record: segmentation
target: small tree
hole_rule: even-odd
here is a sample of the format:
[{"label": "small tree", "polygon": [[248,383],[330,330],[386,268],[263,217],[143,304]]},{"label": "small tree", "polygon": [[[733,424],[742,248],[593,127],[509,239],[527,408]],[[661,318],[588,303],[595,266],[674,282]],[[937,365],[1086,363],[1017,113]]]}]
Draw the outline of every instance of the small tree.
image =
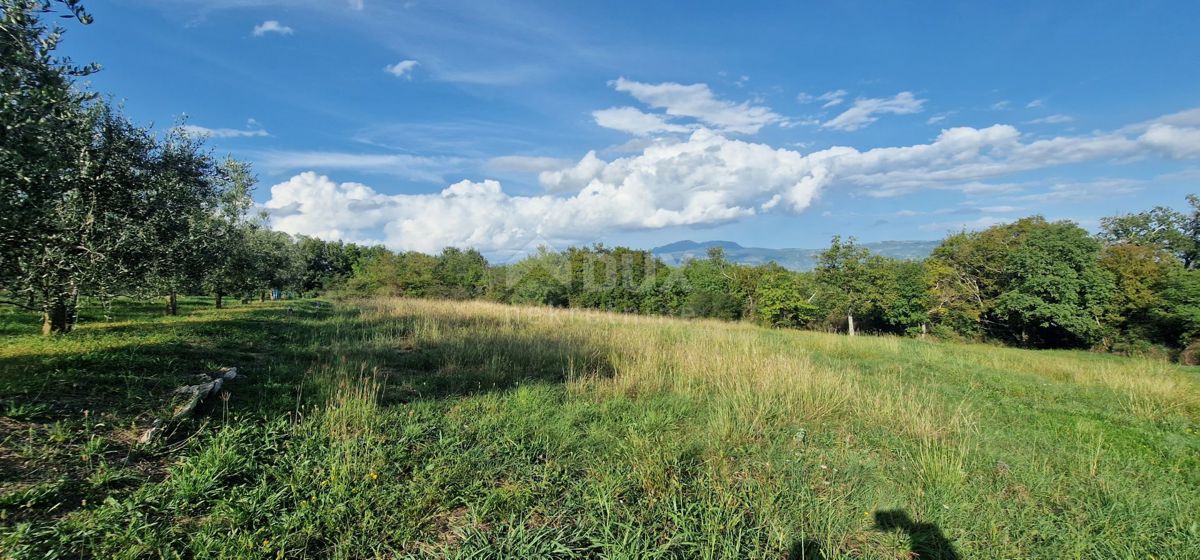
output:
[{"label": "small tree", "polygon": [[924,263],[920,261],[903,261],[887,259],[882,261],[876,283],[883,283],[878,288],[882,298],[879,306],[881,316],[894,332],[910,335],[925,335],[930,318],[930,310],[933,306],[927,271]]},{"label": "small tree", "polygon": [[835,312],[846,318],[847,333],[851,336],[856,335],[855,317],[866,312],[877,298],[875,287],[871,282],[869,261],[870,255],[868,250],[856,244],[853,237],[844,243],[839,236],[833,236],[829,248],[819,254],[816,277],[828,307]]},{"label": "small tree", "polygon": [[1098,261],[1099,265],[1114,278],[1114,290],[1107,316],[1110,323],[1124,336],[1140,340],[1158,339],[1157,321],[1153,315],[1155,310],[1163,306],[1162,294],[1175,270],[1181,268],[1180,262],[1168,252],[1159,247],[1124,243],[1104,247]]},{"label": "small tree", "polygon": [[805,290],[799,274],[791,272],[777,265],[772,264],[764,267],[758,279],[754,294],[755,313],[760,320],[772,326],[787,328],[801,328],[817,318],[818,308],[812,301],[815,292]]}]

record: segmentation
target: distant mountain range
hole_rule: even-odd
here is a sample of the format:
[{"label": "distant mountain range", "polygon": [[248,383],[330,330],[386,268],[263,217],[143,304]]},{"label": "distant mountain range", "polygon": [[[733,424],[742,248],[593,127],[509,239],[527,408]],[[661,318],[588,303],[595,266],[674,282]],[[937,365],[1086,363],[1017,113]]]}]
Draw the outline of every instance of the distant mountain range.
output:
[{"label": "distant mountain range", "polygon": [[[735,242],[727,241],[716,241],[696,242],[688,240],[672,243],[651,249],[653,254],[669,265],[678,265],[690,259],[705,258],[710,247],[720,247],[724,250],[727,260],[741,264],[754,265],[766,264],[772,261],[788,269],[798,271],[807,271],[815,268],[817,255],[824,249],[813,249],[791,248],[779,249],[744,247]],[[928,256],[942,241],[888,241],[865,243],[859,244],[875,254],[900,259],[920,259]]]}]

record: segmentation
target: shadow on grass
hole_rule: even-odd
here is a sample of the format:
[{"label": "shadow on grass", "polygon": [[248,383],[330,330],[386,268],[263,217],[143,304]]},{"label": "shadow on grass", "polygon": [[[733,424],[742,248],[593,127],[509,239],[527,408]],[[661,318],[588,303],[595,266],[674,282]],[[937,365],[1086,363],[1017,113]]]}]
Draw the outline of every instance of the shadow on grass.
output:
[{"label": "shadow on grass", "polygon": [[[123,309],[124,322],[87,325],[58,342],[31,336],[0,341],[12,345],[8,354],[0,352],[0,405],[37,411],[33,416],[48,420],[79,415],[84,409],[96,414],[132,415],[160,410],[175,387],[192,383],[196,374],[234,365],[245,376],[230,387],[230,401],[221,405],[232,411],[275,416],[312,404],[328,393],[317,385],[330,382],[319,374],[324,370],[346,371],[375,366],[388,378],[383,404],[465,396],[481,392],[506,390],[523,383],[561,383],[571,370],[591,375],[611,376],[613,369],[604,350],[579,341],[528,333],[496,318],[406,314],[364,318],[354,306],[333,306],[323,301],[301,300],[239,306],[221,311],[201,308],[186,316],[163,317],[158,305],[143,304],[134,311]],[[438,333],[433,336],[418,336],[432,322]],[[212,407],[204,405],[199,413],[211,412]]]},{"label": "shadow on grass", "polygon": [[[874,512],[875,529],[885,532],[898,531],[905,533],[909,539],[909,547],[912,558],[923,560],[960,560],[960,556],[950,541],[936,524],[914,522],[904,510],[887,510]],[[823,560],[827,559],[818,542],[808,539],[804,539],[793,544],[788,556],[789,560]]]},{"label": "shadow on grass", "polygon": [[815,541],[808,538],[793,544],[787,556],[788,560],[826,560],[826,556],[823,553],[820,545]]},{"label": "shadow on grass", "polygon": [[[94,414],[134,414],[154,411],[176,386],[191,383],[194,375],[227,365],[236,365],[250,371],[277,371],[287,382],[297,378],[307,360],[286,342],[300,336],[332,312],[316,302],[297,302],[295,307],[304,311],[289,313],[285,306],[247,306],[215,313],[206,309],[178,317],[164,317],[157,306],[143,304],[133,310],[122,308],[123,323],[85,324],[70,334],[50,339],[31,334],[0,340],[7,347],[0,350],[0,392],[7,410],[24,409],[41,411],[33,416],[46,419],[76,416],[87,410]],[[245,402],[259,403],[257,398]]]},{"label": "shadow on grass", "polygon": [[949,540],[936,524],[915,522],[902,510],[876,511],[874,515],[876,528],[881,531],[902,531],[909,536],[911,550],[914,556],[923,560],[960,560],[959,555]]}]

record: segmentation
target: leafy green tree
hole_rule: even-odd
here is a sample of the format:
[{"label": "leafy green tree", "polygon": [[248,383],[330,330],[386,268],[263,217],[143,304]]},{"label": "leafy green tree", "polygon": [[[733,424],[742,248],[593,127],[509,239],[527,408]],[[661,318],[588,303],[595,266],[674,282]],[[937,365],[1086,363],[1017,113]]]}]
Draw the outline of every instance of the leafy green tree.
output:
[{"label": "leafy green tree", "polygon": [[568,279],[566,258],[563,254],[540,246],[537,252],[505,268],[507,274],[503,281],[507,287],[509,303],[545,305],[560,307],[568,305],[569,301],[567,286]]},{"label": "leafy green tree", "polygon": [[1159,338],[1158,323],[1154,312],[1163,308],[1162,295],[1171,276],[1181,265],[1175,257],[1159,247],[1129,243],[1104,246],[1098,261],[1099,265],[1114,278],[1114,290],[1107,319],[1122,337],[1137,340],[1151,340]]},{"label": "leafy green tree", "polygon": [[141,231],[149,236],[147,253],[139,260],[145,264],[145,273],[155,293],[166,294],[166,312],[170,315],[178,314],[177,293],[197,289],[203,281],[208,254],[205,249],[212,219],[219,211],[225,184],[217,178],[216,165],[208,154],[203,152],[200,142],[186,135],[177,127],[169,133],[159,150],[155,180],[162,184],[154,191],[155,199],[145,201],[154,209],[145,213],[147,218],[141,225]]},{"label": "leafy green tree", "polygon": [[829,248],[819,254],[815,277],[821,289],[821,296],[827,309],[835,314],[846,318],[846,331],[851,337],[856,334],[855,317],[867,313],[878,299],[878,291],[871,280],[871,256],[868,250],[858,245],[853,238],[843,242],[839,236],[833,236]]},{"label": "leafy green tree", "polygon": [[566,252],[566,262],[568,279],[567,288],[570,306],[629,312],[640,311],[647,294],[653,291],[658,271],[665,266],[648,251],[636,250],[625,247],[609,248],[599,244],[589,248],[570,247]]},{"label": "leafy green tree", "polygon": [[1179,346],[1186,346],[1192,341],[1200,337],[1200,270],[1186,270],[1177,268],[1171,272],[1160,295],[1158,304],[1152,312],[1158,321],[1164,337],[1170,342]]},{"label": "leafy green tree", "polygon": [[253,288],[257,276],[258,256],[255,252],[254,231],[266,225],[253,219],[248,213],[253,203],[251,195],[256,179],[249,165],[231,158],[220,163],[218,171],[214,178],[220,185],[221,194],[217,209],[204,224],[204,243],[199,249],[203,255],[202,285],[206,291],[214,294],[215,305],[220,307],[226,295],[241,295],[245,297]]},{"label": "leafy green tree", "polygon": [[927,281],[930,288],[930,318],[939,330],[946,329],[966,337],[979,338],[1006,327],[996,324],[991,314],[997,297],[1004,291],[1009,278],[1008,271],[1009,255],[1024,242],[1031,232],[1046,225],[1045,219],[1034,215],[1011,223],[997,225],[978,232],[964,232],[948,236],[926,261]]},{"label": "leafy green tree", "polygon": [[362,257],[365,247],[341,241],[325,241],[314,237],[298,236],[296,240],[297,249],[303,262],[303,270],[298,288],[302,293],[313,294],[328,291],[343,285],[352,274],[355,265]]},{"label": "leafy green tree", "polygon": [[1128,243],[1156,247],[1172,254],[1179,259],[1185,268],[1191,269],[1200,264],[1200,197],[1190,193],[1186,199],[1190,209],[1186,213],[1167,207],[1159,206],[1147,211],[1101,218],[1101,238],[1110,244]]},{"label": "leafy green tree", "polygon": [[1022,345],[1047,346],[1086,346],[1098,343],[1105,333],[1103,318],[1113,293],[1113,280],[1111,274],[1099,266],[1100,243],[1084,230],[1072,222],[1064,221],[1048,223],[1042,219],[1006,257],[1003,287],[990,312],[997,326],[1005,330],[1008,337]]},{"label": "leafy green tree", "polygon": [[817,318],[819,309],[812,301],[817,292],[805,287],[801,276],[774,264],[763,267],[755,287],[754,298],[754,311],[759,320],[771,326],[789,328],[802,328]]},{"label": "leafy green tree", "polygon": [[485,289],[488,263],[485,257],[475,249],[464,250],[454,247],[446,247],[438,257],[433,272],[434,286],[432,295],[452,299],[469,299],[480,297]]},{"label": "leafy green tree", "polygon": [[354,294],[365,295],[373,295],[396,296],[403,295],[396,280],[399,276],[403,264],[400,256],[379,246],[367,252],[354,266],[352,275],[347,284],[347,289]]},{"label": "leafy green tree", "polygon": [[298,291],[302,281],[305,268],[305,262],[296,245],[288,234],[270,229],[266,224],[264,218],[247,230],[248,253],[254,256],[247,284],[242,289],[243,300],[249,299],[254,293],[258,293],[261,300],[265,300],[268,293],[285,293]]},{"label": "leafy green tree", "polygon": [[877,292],[881,294],[881,300],[878,307],[883,320],[891,331],[909,335],[925,334],[930,320],[930,311],[933,307],[932,294],[928,283],[929,275],[924,262],[886,259],[880,263],[879,271],[876,275]]},{"label": "leafy green tree", "polygon": [[686,292],[680,311],[683,316],[694,317],[703,317],[733,320],[740,317],[744,308],[744,300],[734,290],[734,266],[725,259],[724,249],[718,247],[709,247],[706,259],[693,259],[683,265],[682,270]]},{"label": "leafy green tree", "polygon": [[49,28],[38,19],[59,6],[66,16],[86,23],[91,21],[76,0],[56,2],[0,0],[0,91],[4,100],[0,109],[0,211],[0,277],[14,302],[43,311],[43,333],[68,333],[75,323],[77,302],[81,296],[107,297],[116,292],[137,293],[159,289],[174,293],[194,278],[196,255],[192,244],[217,199],[218,187],[212,180],[212,163],[197,144],[176,131],[160,141],[148,129],[134,125],[116,109],[73,82],[97,69],[93,66],[76,66],[53,55],[64,33],[60,27]]},{"label": "leafy green tree", "polygon": [[[74,303],[91,263],[79,260],[77,232],[90,226],[76,227],[74,231],[62,231],[55,211],[82,197],[77,179],[84,172],[80,155],[90,151],[94,117],[85,106],[95,95],[74,87],[74,80],[98,70],[96,66],[79,66],[54,54],[65,31],[60,27],[48,27],[40,16],[52,8],[49,2],[26,0],[4,0],[0,5],[0,117],[0,229],[0,279],[12,299],[5,302],[43,312],[43,332],[69,332],[74,320]],[[62,4],[83,24],[92,20],[75,1]]]}]

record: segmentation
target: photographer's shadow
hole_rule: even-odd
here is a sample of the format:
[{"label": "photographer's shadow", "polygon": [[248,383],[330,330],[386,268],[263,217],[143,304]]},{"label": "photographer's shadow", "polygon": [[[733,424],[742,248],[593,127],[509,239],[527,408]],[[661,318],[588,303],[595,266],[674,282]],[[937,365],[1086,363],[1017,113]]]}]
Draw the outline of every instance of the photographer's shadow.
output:
[{"label": "photographer's shadow", "polygon": [[[915,523],[904,510],[887,510],[874,513],[875,529],[886,532],[901,531],[909,536],[909,548],[914,559],[925,560],[960,560],[961,558],[952,544],[937,525],[930,523]],[[789,560],[828,560],[818,541],[808,539],[793,543],[788,556]]]},{"label": "photographer's shadow", "polygon": [[959,554],[937,525],[930,523],[916,523],[902,510],[890,510],[888,511],[877,511],[874,515],[876,529],[883,531],[899,530],[908,534],[910,541],[910,549],[916,558],[923,560],[960,560]]}]

